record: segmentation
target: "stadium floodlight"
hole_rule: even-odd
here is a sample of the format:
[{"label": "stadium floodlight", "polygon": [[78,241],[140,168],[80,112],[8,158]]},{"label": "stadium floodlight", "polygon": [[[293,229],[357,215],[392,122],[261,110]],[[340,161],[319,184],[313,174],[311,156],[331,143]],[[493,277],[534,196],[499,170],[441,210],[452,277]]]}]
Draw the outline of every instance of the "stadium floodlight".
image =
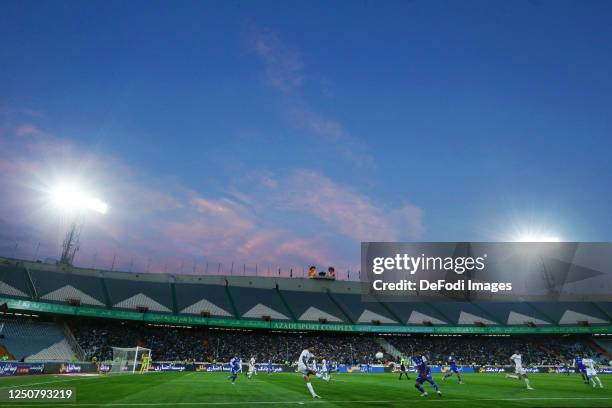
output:
[{"label": "stadium floodlight", "polygon": [[82,191],[75,186],[67,184],[62,184],[53,189],[51,193],[51,199],[54,205],[59,208],[65,210],[73,211],[88,210],[96,212],[104,215],[108,210],[108,204],[99,199],[88,194]]},{"label": "stadium floodlight", "polygon": [[513,230],[506,235],[506,240],[511,242],[540,243],[557,243],[562,241],[562,239],[557,233],[557,228],[552,228],[540,222],[534,221],[529,222],[514,223]]},{"label": "stadium floodlight", "polygon": [[516,242],[542,242],[540,243],[549,242],[559,242],[561,241],[559,237],[555,236],[524,234],[526,235],[521,235],[517,237],[513,240]]},{"label": "stadium floodlight", "polygon": [[106,214],[108,210],[108,204],[75,183],[64,182],[58,184],[49,190],[49,197],[52,205],[72,218],[71,225],[66,234],[62,247],[59,263],[68,266],[72,265],[77,251],[79,250],[80,235],[86,212],[93,212],[101,214]]}]

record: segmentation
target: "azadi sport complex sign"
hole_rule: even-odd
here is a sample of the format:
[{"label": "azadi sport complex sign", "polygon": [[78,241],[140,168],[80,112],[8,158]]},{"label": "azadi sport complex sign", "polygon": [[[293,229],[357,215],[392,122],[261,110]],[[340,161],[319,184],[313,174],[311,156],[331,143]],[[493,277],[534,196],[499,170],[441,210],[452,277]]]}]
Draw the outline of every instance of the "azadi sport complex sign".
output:
[{"label": "azadi sport complex sign", "polygon": [[361,259],[363,290],[363,300],[381,300],[387,302],[463,300],[484,301],[536,301],[545,302],[568,301],[612,301],[612,243],[579,243],[573,242],[531,243],[499,242],[495,243],[465,242],[437,243],[397,243],[369,242],[361,244]]},{"label": "azadi sport complex sign", "polygon": [[117,310],[39,302],[0,297],[0,304],[6,303],[10,309],[42,313],[139,321],[155,323],[194,325],[200,325],[214,327],[225,327],[249,329],[261,329],[311,331],[370,333],[408,333],[441,334],[556,334],[567,334],[612,333],[612,325],[585,327],[581,326],[561,327],[552,326],[532,327],[525,326],[503,327],[476,327],[452,326],[448,327],[363,325],[303,323],[229,319],[209,318],[198,316],[163,314],[149,312],[145,313]]}]

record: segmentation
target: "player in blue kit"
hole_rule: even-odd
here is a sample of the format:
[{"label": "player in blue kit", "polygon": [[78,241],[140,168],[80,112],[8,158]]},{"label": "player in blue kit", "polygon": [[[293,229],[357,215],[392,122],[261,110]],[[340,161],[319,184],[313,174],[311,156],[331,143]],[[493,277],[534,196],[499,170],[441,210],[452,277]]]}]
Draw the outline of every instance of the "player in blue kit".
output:
[{"label": "player in blue kit", "polygon": [[443,380],[445,380],[449,377],[452,376],[453,373],[457,375],[458,382],[459,384],[463,384],[459,371],[456,365],[455,356],[453,351],[449,356],[448,361],[449,367],[449,371],[444,375]]},{"label": "player in blue kit", "polygon": [[331,380],[331,373],[335,371],[335,367],[333,362],[330,360],[328,361],[327,362],[327,368],[328,376]]},{"label": "player in blue kit", "polygon": [[232,359],[230,361],[230,365],[231,375],[227,379],[231,380],[231,384],[235,384],[235,381],[241,368],[241,361],[238,357],[237,352]]},{"label": "player in blue kit", "polygon": [[577,371],[581,374],[583,381],[585,384],[589,384],[589,380],[586,373],[586,368],[583,362],[583,358],[579,355],[575,357],[574,362],[574,366]]},{"label": "player in blue kit", "polygon": [[268,373],[272,373],[273,372],[273,368],[272,361],[270,358],[268,361],[267,369]]},{"label": "player in blue kit", "polygon": [[415,387],[421,392],[421,396],[426,397],[429,395],[424,389],[422,385],[425,381],[429,382],[433,387],[441,398],[442,394],[437,384],[433,381],[431,373],[429,368],[427,364],[427,360],[420,352],[416,352],[412,359],[414,363],[418,376],[416,380]]}]

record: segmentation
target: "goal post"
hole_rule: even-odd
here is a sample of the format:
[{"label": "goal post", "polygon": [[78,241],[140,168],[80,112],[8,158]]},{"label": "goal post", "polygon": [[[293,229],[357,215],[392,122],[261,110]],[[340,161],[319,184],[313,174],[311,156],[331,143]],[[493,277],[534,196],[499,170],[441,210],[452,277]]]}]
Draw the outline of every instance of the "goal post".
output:
[{"label": "goal post", "polygon": [[151,349],[138,346],[133,348],[113,347],[112,346],[113,356],[110,373],[115,374],[134,374],[138,372],[139,366],[143,363],[143,359],[146,355],[147,358],[145,363],[148,364],[151,360]]}]

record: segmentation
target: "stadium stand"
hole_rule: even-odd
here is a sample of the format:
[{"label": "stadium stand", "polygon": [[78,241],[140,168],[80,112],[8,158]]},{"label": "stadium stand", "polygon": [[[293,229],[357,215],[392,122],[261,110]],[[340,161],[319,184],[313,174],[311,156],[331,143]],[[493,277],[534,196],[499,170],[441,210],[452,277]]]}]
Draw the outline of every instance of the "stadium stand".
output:
[{"label": "stadium stand", "polygon": [[560,325],[609,324],[609,317],[599,308],[594,304],[587,302],[546,302],[544,303],[531,304],[539,311],[552,319],[552,321]]},{"label": "stadium stand", "polygon": [[607,358],[612,358],[612,339],[600,338],[593,339],[598,345],[600,347],[607,353]]},{"label": "stadium stand", "polygon": [[344,312],[349,315],[351,321],[357,324],[384,324],[395,325],[399,324],[398,318],[393,316],[391,312],[380,303],[374,302],[362,302],[360,295],[354,294],[332,294],[329,295],[334,299],[336,304],[341,307]]},{"label": "stadium stand", "polygon": [[604,362],[605,356],[590,346],[588,337],[577,336],[563,337],[541,336],[496,337],[482,336],[392,336],[302,333],[284,333],[261,331],[163,327],[129,323],[91,321],[72,323],[75,336],[89,359],[96,356],[99,361],[111,359],[111,345],[122,347],[138,345],[150,348],[157,361],[228,361],[236,352],[245,360],[254,355],[259,362],[271,360],[276,363],[293,362],[308,344],[314,344],[317,355],[345,364],[371,363],[377,351],[382,351],[378,339],[382,338],[400,351],[409,354],[417,350],[426,353],[434,363],[442,363],[454,350],[463,364],[507,364],[509,355],[519,348],[524,354],[524,360],[529,364],[559,365],[576,354],[588,352]]},{"label": "stadium stand", "polygon": [[[202,278],[184,277],[180,281],[178,276],[177,281],[174,286],[177,300],[177,308],[180,314],[202,315],[206,315],[231,318],[235,317],[232,311],[232,306],[226,292],[224,279],[219,278],[207,279],[207,284],[202,284]],[[200,284],[190,283],[195,279]]]},{"label": "stadium stand", "polygon": [[232,300],[237,310],[240,317],[244,319],[256,319],[269,318],[275,320],[291,320],[291,314],[285,305],[282,298],[279,295],[277,289],[240,287],[237,286],[228,288]]},{"label": "stadium stand", "polygon": [[598,302],[594,305],[603,312],[604,312],[607,317],[609,321],[612,321],[612,302]]},{"label": "stadium stand", "polygon": [[401,319],[401,323],[409,325],[448,325],[449,323],[445,317],[432,306],[425,302],[389,302],[385,304],[389,310]]},{"label": "stadium stand", "polygon": [[455,302],[439,301],[433,306],[437,311],[445,317],[447,321],[454,325],[478,325],[482,324],[487,326],[501,324],[492,316],[486,310],[479,307],[474,304],[467,302]]},{"label": "stadium stand", "polygon": [[6,295],[19,298],[29,298],[32,296],[27,280],[25,270],[24,268],[8,264],[2,264],[5,262],[0,262],[0,294]]},{"label": "stadium stand", "polygon": [[480,337],[464,336],[458,336],[426,337],[426,341],[421,337],[398,336],[387,340],[403,353],[410,354],[417,350],[430,356],[430,360],[436,364],[442,364],[451,352],[455,352],[462,364],[475,365],[483,364],[496,365],[508,364],[508,357],[516,350],[520,350],[523,355],[524,365],[559,365],[570,359],[578,353],[582,354],[587,353],[595,355],[597,359],[606,362],[605,356],[590,347],[588,339],[580,336],[568,337],[537,336],[498,337],[484,336]]},{"label": "stadium stand", "polygon": [[164,313],[171,313],[173,310],[173,304],[170,283],[167,276],[161,275],[152,275],[134,274],[115,272],[111,272],[104,275],[104,279],[109,295],[110,301],[114,308],[128,310],[143,310]]},{"label": "stadium stand", "polygon": [[[518,335],[472,334],[475,327],[498,330],[507,326],[552,329],[562,333],[564,329],[588,326],[607,328],[612,316],[612,304],[604,302],[479,302],[457,301],[367,302],[361,298],[361,282],[325,281],[301,278],[143,274],[73,268],[67,270],[56,265],[0,258],[0,296],[6,300],[31,300],[40,305],[39,317],[32,321],[3,304],[0,313],[5,317],[0,351],[17,359],[70,361],[76,357],[109,360],[112,355],[111,347],[150,347],[156,361],[227,361],[235,351],[245,360],[253,355],[261,362],[291,363],[306,345],[313,343],[319,355],[344,364],[370,363],[377,351],[384,350],[388,358],[417,350],[427,353],[432,361],[440,362],[453,350],[464,364],[507,364],[509,354],[520,348],[528,364],[560,364],[578,353],[588,352],[602,361],[609,359],[610,340],[588,334],[548,334]],[[394,334],[403,325],[413,334]],[[31,311],[29,302],[21,302],[19,310]],[[378,332],[378,325],[388,327],[387,332]],[[421,331],[428,326],[433,326],[430,332]],[[72,328],[65,331],[65,322]]]},{"label": "stadium stand", "polygon": [[28,361],[71,361],[75,360],[76,356],[68,340],[65,335],[62,327],[56,323],[32,321],[23,319],[8,319],[6,320],[0,320],[0,334],[2,334],[1,342],[8,352],[17,359]]},{"label": "stadium stand", "polygon": [[85,322],[73,323],[73,330],[78,341],[88,358],[96,357],[99,361],[108,360],[112,357],[111,345],[118,347],[126,347],[138,344],[151,349],[156,361],[184,361],[188,360],[213,362],[218,361],[227,361],[237,352],[245,361],[253,355],[261,362],[271,360],[276,363],[294,362],[300,353],[309,344],[315,344],[318,355],[328,356],[338,362],[351,363],[371,361],[375,353],[380,350],[373,336],[328,335],[300,333],[279,333],[233,330],[220,330],[200,328],[180,328],[148,326],[136,323],[124,324],[109,322]]},{"label": "stadium stand", "polygon": [[39,299],[53,302],[68,303],[74,301],[84,305],[100,307],[105,307],[105,303],[102,284],[100,277],[66,272],[62,273],[58,273],[39,270],[33,270],[30,272],[33,284],[35,286]]},{"label": "stadium stand", "polygon": [[495,320],[505,325],[532,325],[534,326],[549,325],[553,324],[550,318],[537,310],[528,303],[514,302],[475,302],[473,304],[482,310],[486,310],[489,315],[493,316]]},{"label": "stadium stand", "polygon": [[298,321],[307,322],[318,322],[341,323],[351,322],[344,314],[340,308],[335,304],[327,293],[317,292],[310,292],[288,291],[282,290],[281,292],[284,298],[296,317]]},{"label": "stadium stand", "polygon": [[607,325],[612,321],[612,304],[608,302],[501,302],[429,300],[409,302],[364,302],[361,298],[361,282],[325,281],[301,278],[208,276],[157,274],[142,274],[74,268],[67,270],[52,264],[0,258],[0,295],[17,299],[29,299],[52,303],[75,304],[83,306],[176,315],[180,314],[246,320],[261,320],[303,322],[321,322],[331,324],[434,326],[588,326]]}]

